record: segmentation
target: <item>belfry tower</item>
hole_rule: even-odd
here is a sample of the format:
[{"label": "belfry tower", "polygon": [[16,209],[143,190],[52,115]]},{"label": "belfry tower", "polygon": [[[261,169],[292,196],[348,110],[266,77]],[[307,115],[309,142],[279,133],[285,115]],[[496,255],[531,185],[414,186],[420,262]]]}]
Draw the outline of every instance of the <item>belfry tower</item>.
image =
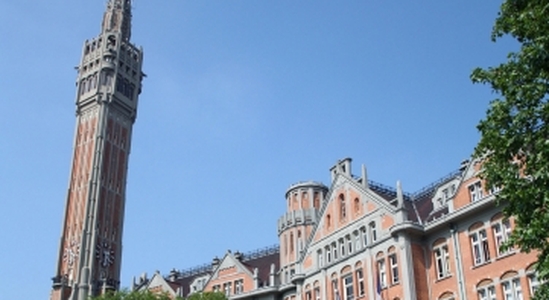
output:
[{"label": "belfry tower", "polygon": [[84,43],[81,62],[78,67],[76,105],[76,127],[72,162],[57,264],[50,300],[82,300],[119,287],[125,202],[125,190],[133,124],[136,118],[138,99],[141,89],[143,51],[130,43],[131,29],[131,0],[108,0],[102,23],[101,32],[97,37]]}]

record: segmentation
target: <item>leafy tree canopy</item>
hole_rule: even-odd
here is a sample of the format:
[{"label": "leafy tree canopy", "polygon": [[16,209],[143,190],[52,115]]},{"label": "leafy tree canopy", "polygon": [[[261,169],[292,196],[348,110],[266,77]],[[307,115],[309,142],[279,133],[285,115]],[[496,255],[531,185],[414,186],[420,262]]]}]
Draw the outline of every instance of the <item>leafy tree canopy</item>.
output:
[{"label": "leafy tree canopy", "polygon": [[[143,292],[139,291],[132,291],[122,290],[124,291],[109,292],[100,296],[92,298],[92,300],[174,300],[166,294],[155,294],[148,291]],[[181,299],[180,297],[175,299]]]},{"label": "leafy tree canopy", "polygon": [[[549,86],[549,0],[505,0],[502,5],[492,32],[492,41],[504,36],[510,36],[518,41],[521,50],[510,53],[506,62],[494,67],[475,69],[471,76],[472,82],[488,84],[499,97],[491,102],[485,119],[479,123],[478,128],[481,134],[481,139],[475,151],[475,156],[483,159],[482,177],[486,180],[487,188],[498,187],[503,188],[497,196],[498,203],[506,205],[504,211],[507,216],[515,216],[515,228],[506,247],[517,246],[524,252],[538,251],[538,262],[536,266],[539,278],[546,281],[549,277],[549,108],[548,100]],[[542,284],[536,295],[536,299],[549,299],[549,284]]]},{"label": "leafy tree canopy", "polygon": [[[169,295],[165,294],[161,294],[153,293],[149,291],[134,291],[130,292],[126,290],[121,291],[110,292],[91,299],[94,300],[184,300],[180,297],[173,299]],[[202,292],[200,293],[195,293],[190,295],[186,300],[228,300],[224,293],[216,292]]]},{"label": "leafy tree canopy", "polygon": [[200,293],[194,293],[190,295],[187,299],[188,300],[227,300],[227,298],[225,294],[220,292],[202,292]]}]

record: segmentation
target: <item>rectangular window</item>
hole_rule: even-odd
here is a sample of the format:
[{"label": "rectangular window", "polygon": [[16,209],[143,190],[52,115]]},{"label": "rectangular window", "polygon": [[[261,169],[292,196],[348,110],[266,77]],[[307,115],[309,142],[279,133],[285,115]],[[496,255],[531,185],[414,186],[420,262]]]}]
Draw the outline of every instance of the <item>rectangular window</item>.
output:
[{"label": "rectangular window", "polygon": [[495,293],[495,289],[494,286],[489,286],[487,287],[483,287],[478,289],[478,292],[479,300],[497,300]]},{"label": "rectangular window", "polygon": [[340,239],[339,242],[340,247],[340,251],[341,257],[344,257],[345,255],[345,244],[343,239]]},{"label": "rectangular window", "polygon": [[312,298],[311,291],[307,291],[306,294],[306,300],[312,300]]},{"label": "rectangular window", "polygon": [[356,274],[358,286],[358,296],[364,296],[365,292],[364,285],[364,278],[362,269],[358,269],[357,271],[356,269]]},{"label": "rectangular window", "polygon": [[329,246],[325,248],[326,258],[327,264],[331,263],[331,250]]},{"label": "rectangular window", "polygon": [[377,261],[378,276],[380,283],[381,288],[386,288],[387,286],[387,279],[385,265],[385,260],[383,259]]},{"label": "rectangular window", "polygon": [[242,279],[240,280],[236,280],[234,283],[234,293],[237,295],[242,293],[243,291],[243,281]]},{"label": "rectangular window", "polygon": [[530,291],[530,295],[533,296],[538,289],[540,284],[538,279],[535,273],[534,273],[527,275],[528,279],[529,287]]},{"label": "rectangular window", "polygon": [[435,260],[437,275],[437,279],[441,279],[449,276],[450,274],[449,259],[449,254],[447,245],[443,245],[435,248],[434,249]]},{"label": "rectangular window", "polygon": [[340,297],[338,287],[338,280],[336,279],[332,279],[332,299],[337,300],[341,300]]},{"label": "rectangular window", "polygon": [[391,274],[391,280],[392,284],[397,284],[399,281],[399,276],[397,260],[396,254],[391,254],[390,256],[389,254],[389,259]]},{"label": "rectangular window", "polygon": [[231,284],[232,286],[231,282],[227,282],[229,283],[224,283],[223,285],[224,291],[226,296],[229,297],[231,293]]},{"label": "rectangular window", "polygon": [[512,231],[510,221],[507,219],[503,220],[498,221],[492,225],[496,247],[497,255],[500,256],[507,254],[510,251],[501,249],[501,246],[510,238],[511,232]]},{"label": "rectangular window", "polygon": [[375,222],[371,222],[369,225],[370,234],[370,238],[372,242],[375,242],[377,239],[377,235],[376,224]]},{"label": "rectangular window", "polygon": [[343,278],[344,288],[344,299],[347,300],[353,300],[354,297],[353,292],[354,294],[353,279],[352,274],[349,275]]},{"label": "rectangular window", "polygon": [[363,246],[366,247],[368,243],[367,244],[368,238],[368,236],[366,228],[362,228],[360,229],[363,241]]},{"label": "rectangular window", "polygon": [[354,234],[355,246],[355,250],[357,250],[358,251],[361,247],[361,243],[360,236],[358,231],[355,231]]},{"label": "rectangular window", "polygon": [[314,291],[315,300],[321,300],[321,298],[320,287],[316,287],[315,286]]},{"label": "rectangular window", "polygon": [[471,234],[471,245],[473,253],[474,265],[478,265],[486,263],[490,261],[490,258],[488,242],[486,231],[485,229],[481,229]]},{"label": "rectangular window", "polygon": [[480,200],[483,196],[482,186],[480,181],[478,181],[473,184],[469,186],[469,190],[471,202],[474,202]]},{"label": "rectangular window", "polygon": [[353,251],[353,244],[351,238],[350,234],[349,236],[348,234],[346,237],[347,246],[348,250],[348,254],[350,255]]},{"label": "rectangular window", "polygon": [[317,253],[317,264],[319,268],[322,267],[323,267],[323,257],[322,250],[319,250]]},{"label": "rectangular window", "polygon": [[519,277],[514,279],[502,282],[502,286],[504,297],[505,300],[523,300],[523,298]]},{"label": "rectangular window", "polygon": [[334,261],[337,260],[338,256],[337,255],[337,245],[334,241],[334,243],[332,243],[332,247],[333,257]]}]

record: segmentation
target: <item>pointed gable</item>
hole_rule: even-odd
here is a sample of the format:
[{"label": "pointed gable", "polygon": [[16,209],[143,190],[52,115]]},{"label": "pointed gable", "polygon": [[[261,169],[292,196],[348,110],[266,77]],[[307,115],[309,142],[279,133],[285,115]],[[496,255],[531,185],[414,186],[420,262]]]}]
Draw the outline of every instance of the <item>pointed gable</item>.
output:
[{"label": "pointed gable", "polygon": [[139,289],[143,291],[146,290],[156,294],[165,293],[169,294],[171,296],[176,296],[177,288],[178,290],[179,285],[175,286],[169,282],[157,271],[153,276],[148,282],[148,283]]},{"label": "pointed gable", "polygon": [[204,291],[219,291],[224,292],[229,295],[243,292],[253,290],[255,286],[254,283],[254,275],[250,269],[241,262],[242,256],[239,252],[234,254],[230,251],[227,251],[226,255],[222,259],[217,267],[214,271],[210,279],[206,284]]}]

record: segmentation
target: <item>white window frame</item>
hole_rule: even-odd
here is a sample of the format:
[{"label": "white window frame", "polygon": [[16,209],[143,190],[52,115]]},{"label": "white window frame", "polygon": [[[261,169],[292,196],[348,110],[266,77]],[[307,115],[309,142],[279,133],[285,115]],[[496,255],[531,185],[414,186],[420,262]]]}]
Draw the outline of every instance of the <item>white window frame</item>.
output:
[{"label": "white window frame", "polygon": [[243,280],[241,279],[235,281],[234,290],[235,288],[234,293],[236,295],[241,294],[243,291]]},{"label": "white window frame", "polygon": [[364,277],[362,268],[360,268],[355,271],[357,279],[357,288],[358,296],[361,297],[365,295]]},{"label": "white window frame", "polygon": [[491,262],[490,261],[490,255],[488,238],[486,230],[483,227],[470,233],[471,248],[473,256],[473,264],[476,266]]},{"label": "white window frame", "polygon": [[476,289],[478,290],[477,291],[478,297],[479,300],[497,300],[495,292],[495,287],[492,285],[487,285]]},{"label": "white window frame", "polygon": [[358,231],[354,231],[353,233],[354,243],[355,250],[358,251],[361,249],[361,244],[360,235]]},{"label": "white window frame", "polygon": [[313,291],[314,289],[314,292],[315,300],[321,300],[321,298],[320,287],[318,286],[316,287],[314,287]]},{"label": "white window frame", "polygon": [[398,284],[400,279],[399,277],[398,266],[398,262],[396,253],[392,253],[388,255],[389,260],[389,264],[391,272],[391,283],[394,284]]},{"label": "white window frame", "polygon": [[317,263],[319,268],[323,267],[323,262],[324,264],[323,257],[322,249],[321,249],[317,251]]},{"label": "white window frame", "polygon": [[363,246],[365,249],[368,243],[368,233],[366,228],[365,227],[361,227],[360,231],[361,231]]},{"label": "white window frame", "polygon": [[338,254],[337,250],[338,250],[337,242],[333,242],[332,245],[332,249],[333,259],[335,262],[338,258]]},{"label": "white window frame", "polygon": [[338,284],[338,280],[337,278],[333,278],[331,281],[332,285],[332,295],[334,300],[342,300],[337,298],[340,297],[339,293]]},{"label": "white window frame", "polygon": [[354,293],[353,278],[352,274],[348,274],[342,278],[343,284],[343,290],[344,294],[343,296],[343,300],[353,300],[354,298]]},{"label": "white window frame", "polygon": [[386,288],[387,286],[387,276],[385,262],[385,258],[382,258],[377,260],[377,263],[378,277],[380,281],[380,284],[381,288]]},{"label": "white window frame", "polygon": [[231,294],[232,283],[231,282],[227,282],[223,284],[224,293],[228,298]]},{"label": "white window frame", "polygon": [[346,238],[347,247],[347,251],[348,255],[352,254],[353,252],[353,242],[350,235],[346,235],[345,240]]},{"label": "white window frame", "polygon": [[483,198],[483,194],[482,185],[481,181],[476,181],[468,186],[469,193],[471,202],[474,202],[479,200]]},{"label": "white window frame", "polygon": [[540,283],[536,273],[527,273],[528,283],[530,294],[532,297],[539,288],[540,284]]},{"label": "white window frame", "polygon": [[346,251],[345,246],[345,242],[343,238],[341,239],[339,239],[339,243],[340,251],[341,258],[345,257]]},{"label": "white window frame", "polygon": [[494,240],[496,247],[497,256],[499,257],[510,253],[510,250],[508,249],[505,250],[501,249],[501,245],[509,240],[512,231],[511,224],[509,219],[500,219],[493,223],[492,224],[492,228],[494,236]]},{"label": "white window frame", "polygon": [[504,300],[522,300],[524,299],[520,282],[520,278],[516,277],[515,278],[511,278],[503,281],[501,283],[503,292]]},{"label": "white window frame", "polygon": [[376,242],[377,240],[377,228],[376,223],[377,222],[373,221],[369,223],[369,231],[370,239],[372,242]]},{"label": "white window frame", "polygon": [[327,264],[331,263],[332,259],[330,246],[328,246],[324,248],[325,252],[326,264]]},{"label": "white window frame", "polygon": [[437,274],[437,279],[442,279],[450,276],[449,253],[447,244],[442,244],[433,248],[433,253],[434,251],[435,261],[436,272]]}]

